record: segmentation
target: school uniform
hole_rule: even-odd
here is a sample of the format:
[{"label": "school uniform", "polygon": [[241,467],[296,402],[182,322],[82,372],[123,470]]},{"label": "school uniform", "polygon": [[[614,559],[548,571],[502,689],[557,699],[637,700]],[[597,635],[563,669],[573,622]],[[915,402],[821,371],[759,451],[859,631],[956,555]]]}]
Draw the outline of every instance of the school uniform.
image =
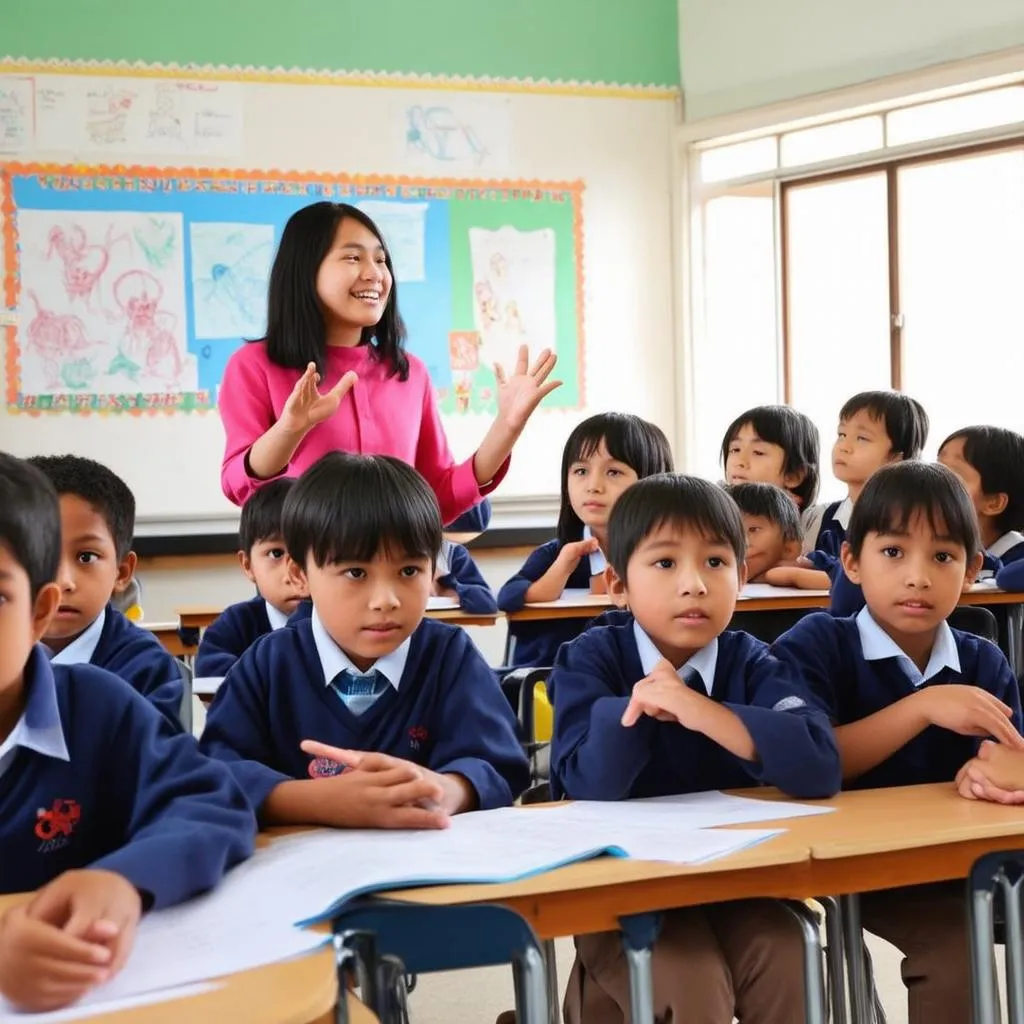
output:
[{"label": "school uniform", "polygon": [[[1014,727],[1021,729],[1021,706],[1017,684],[1003,653],[987,640],[951,629],[945,622],[939,626],[930,659],[922,673],[864,608],[855,616],[840,619],[819,612],[805,617],[773,645],[772,652],[796,668],[827,707],[836,726],[857,722],[927,687],[955,684],[979,686],[1011,707]],[[970,1018],[966,909],[962,883],[884,891],[861,897],[864,926],[899,947],[906,956],[901,970],[909,992],[910,1024],[960,1024]],[[886,760],[847,784],[848,788],[870,788],[953,781],[961,766],[975,755],[981,740],[930,725]]]},{"label": "school uniform", "polygon": [[988,554],[999,561],[1000,565],[996,568],[996,572],[1002,567],[1024,559],[1024,535],[1017,531],[1010,531],[1000,536],[987,550]]},{"label": "school uniform", "polygon": [[37,644],[25,667],[26,704],[22,715],[0,750],[0,893],[35,890],[66,871],[90,867],[119,873],[141,891],[148,907],[159,908],[176,904],[215,886],[227,869],[253,853],[256,822],[242,792],[223,765],[201,756],[192,737],[173,730],[167,720],[125,682],[92,665],[51,665],[44,648]]},{"label": "school uniform", "polygon": [[445,526],[446,532],[455,533],[470,533],[479,534],[484,532],[488,527],[492,517],[492,507],[488,498],[484,499],[460,515]]},{"label": "school uniform", "polygon": [[173,724],[180,729],[184,687],[180,666],[150,631],[139,627],[108,605],[92,624],[68,646],[53,656],[53,664],[66,666],[90,664],[110,672],[124,680],[149,701]]},{"label": "school uniform", "polygon": [[238,658],[257,640],[268,633],[286,626],[290,617],[281,612],[262,597],[258,595],[252,599],[229,606],[217,618],[203,633],[196,658],[195,674],[202,677],[224,677]]},{"label": "school uniform", "polygon": [[[475,789],[481,810],[509,805],[528,785],[528,764],[516,736],[515,719],[492,673],[464,630],[426,618],[400,647],[375,663],[370,673],[360,673],[332,639],[314,609],[312,617],[261,638],[231,669],[212,703],[200,745],[205,752],[226,761],[258,812],[275,786],[288,780],[305,779],[338,770],[302,752],[300,742],[309,739],[348,749],[383,753],[409,760],[437,772],[462,774]],[[353,676],[367,685],[352,687]]]},{"label": "school uniform", "polygon": [[440,586],[455,591],[461,609],[467,612],[484,615],[496,613],[498,609],[494,595],[469,552],[464,546],[445,540],[437,563],[437,581]]},{"label": "school uniform", "polygon": [[831,556],[838,558],[842,544],[845,539],[853,507],[853,503],[848,497],[840,501],[823,506],[813,506],[804,513],[801,518],[803,537],[803,553],[808,554],[813,551],[820,550]]},{"label": "school uniform", "polygon": [[[543,621],[508,621],[508,633],[515,641],[511,662],[512,667],[547,667],[553,665],[559,648],[563,643],[573,640],[587,628],[587,619],[574,618]],[[519,612],[525,605],[525,598],[530,586],[542,577],[553,565],[563,546],[556,538],[540,546],[530,555],[518,573],[502,586],[497,597],[498,608],[505,613]],[[607,564],[603,554],[599,551],[582,558],[567,580],[565,589],[590,589],[591,577],[603,574]],[[582,540],[592,535],[585,526]]]},{"label": "school uniform", "polygon": [[1004,591],[1013,592],[1019,592],[1024,591],[1024,559],[1020,559],[1003,566],[996,576],[997,586]]},{"label": "school uniform", "polygon": [[[553,793],[579,799],[615,800],[770,784],[801,798],[825,797],[839,790],[839,754],[824,710],[790,667],[771,656],[766,645],[743,633],[724,632],[677,670],[682,681],[738,715],[754,739],[759,759],[743,761],[702,734],[645,715],[630,729],[620,723],[635,684],[662,660],[652,640],[634,620],[624,625],[594,628],[560,650],[548,685],[555,709],[551,767]],[[783,905],[760,899],[670,912],[654,949],[655,1017],[677,1020],[731,1020],[733,1015],[768,1022],[802,1020],[802,971],[800,936]],[[628,973],[616,933],[576,937],[578,957],[566,995],[566,1020],[622,1024],[629,1006]]]}]

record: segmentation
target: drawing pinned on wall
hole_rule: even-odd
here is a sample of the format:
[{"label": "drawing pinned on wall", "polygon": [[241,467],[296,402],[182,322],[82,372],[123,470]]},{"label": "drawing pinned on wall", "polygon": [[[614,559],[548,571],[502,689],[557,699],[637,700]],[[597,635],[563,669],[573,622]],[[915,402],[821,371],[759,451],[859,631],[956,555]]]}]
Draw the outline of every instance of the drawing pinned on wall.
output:
[{"label": "drawing pinned on wall", "polygon": [[196,337],[213,339],[260,337],[265,331],[266,292],[275,245],[274,225],[269,224],[198,222],[190,224],[192,292]]},{"label": "drawing pinned on wall", "polygon": [[[22,209],[17,212],[21,290],[17,342],[21,351],[21,388],[26,395],[45,396],[83,393],[118,394],[133,390],[167,392],[197,389],[195,358],[187,353],[181,217],[172,213],[165,216],[164,244],[155,263],[136,237],[151,237],[153,217],[131,213]],[[166,251],[173,238],[173,252]]]},{"label": "drawing pinned on wall", "polygon": [[356,206],[364,212],[375,222],[382,233],[391,258],[397,282],[422,282],[426,279],[425,259],[427,203],[368,200],[357,202]]},{"label": "drawing pinned on wall", "polygon": [[451,94],[426,94],[413,103],[395,101],[393,120],[396,155],[406,169],[446,174],[509,173],[511,152],[512,116],[510,101],[504,97],[474,96]]},{"label": "drawing pinned on wall", "polygon": [[39,147],[60,152],[98,151],[105,153],[140,153],[158,155],[221,156],[239,155],[243,141],[243,100],[240,84],[191,80],[162,80],[84,76],[39,75],[35,77],[34,113]]},{"label": "drawing pinned on wall", "polygon": [[555,234],[549,229],[522,231],[506,226],[496,230],[470,228],[469,234],[473,276],[473,306],[475,326],[480,338],[479,358],[486,365],[514,365],[519,346],[525,344],[534,352],[547,348],[555,350],[557,338],[555,299],[556,259]]},{"label": "drawing pinned on wall", "polygon": [[18,153],[30,148],[34,141],[34,80],[30,77],[7,75],[0,75],[0,153]]}]

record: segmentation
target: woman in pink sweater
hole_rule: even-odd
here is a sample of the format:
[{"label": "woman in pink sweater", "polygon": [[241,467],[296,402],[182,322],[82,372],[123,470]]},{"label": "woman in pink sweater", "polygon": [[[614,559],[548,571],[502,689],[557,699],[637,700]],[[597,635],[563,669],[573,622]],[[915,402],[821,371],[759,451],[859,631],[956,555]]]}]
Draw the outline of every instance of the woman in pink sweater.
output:
[{"label": "woman in pink sweater", "polygon": [[349,205],[319,202],[297,211],[285,226],[270,275],[266,338],[243,345],[228,362],[217,401],[227,435],[221,485],[226,496],[239,506],[262,484],[281,475],[297,475],[332,450],[393,455],[411,464],[424,476],[436,494],[446,523],[479,502],[504,477],[513,445],[541,400],[561,383],[548,380],[557,358],[546,349],[530,367],[526,346],[521,347],[515,373],[509,377],[496,365],[498,414],[473,457],[459,465],[454,463],[439,416],[425,364],[404,350],[405,328],[399,313],[391,259],[378,229],[368,215]]}]

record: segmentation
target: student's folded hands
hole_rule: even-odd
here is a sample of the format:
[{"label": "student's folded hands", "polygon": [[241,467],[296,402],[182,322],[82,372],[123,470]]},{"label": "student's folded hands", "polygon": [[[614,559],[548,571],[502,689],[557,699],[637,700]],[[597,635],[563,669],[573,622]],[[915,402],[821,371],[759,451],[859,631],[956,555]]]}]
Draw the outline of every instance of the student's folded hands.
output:
[{"label": "student's folded hands", "polygon": [[965,763],[957,774],[956,785],[960,795],[968,799],[982,800],[1005,804],[1024,804],[1024,752],[985,739],[980,746],[976,757]]},{"label": "student's folded hands", "polygon": [[143,905],[139,892],[119,874],[100,870],[67,871],[39,890],[33,898],[11,909],[0,920],[0,991],[16,1008],[38,1012],[65,1007],[117,974],[129,956]]},{"label": "student's folded hands", "polygon": [[914,697],[927,723],[962,735],[992,738],[1011,749],[1024,750],[1024,739],[1012,722],[1013,709],[976,685],[950,684],[941,686],[923,687]]},{"label": "student's folded hands", "polygon": [[634,685],[630,700],[621,718],[622,726],[631,727],[645,715],[664,722],[675,722],[691,729],[697,729],[696,721],[708,699],[693,691],[681,681],[676,671],[666,659],[662,659],[649,674]]}]

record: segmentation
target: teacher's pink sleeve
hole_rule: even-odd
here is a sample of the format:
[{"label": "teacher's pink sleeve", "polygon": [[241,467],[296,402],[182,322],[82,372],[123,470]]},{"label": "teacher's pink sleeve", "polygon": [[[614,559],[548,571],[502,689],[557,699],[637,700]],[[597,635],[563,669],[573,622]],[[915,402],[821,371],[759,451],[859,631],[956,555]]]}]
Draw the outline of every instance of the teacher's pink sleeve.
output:
[{"label": "teacher's pink sleeve", "polygon": [[226,436],[225,450],[221,472],[222,491],[228,499],[241,507],[251,494],[266,481],[252,476],[249,471],[247,457],[252,445],[272,426],[276,419],[266,375],[258,361],[248,357],[244,347],[233,354],[227,364],[218,396],[218,405]]},{"label": "teacher's pink sleeve", "polygon": [[447,524],[478,503],[484,495],[491,493],[506,475],[511,459],[506,459],[493,479],[481,488],[475,477],[472,457],[456,465],[451,453],[437,407],[429,376],[424,383],[421,421],[416,453],[415,467],[428,482],[438,498],[443,522]]}]

